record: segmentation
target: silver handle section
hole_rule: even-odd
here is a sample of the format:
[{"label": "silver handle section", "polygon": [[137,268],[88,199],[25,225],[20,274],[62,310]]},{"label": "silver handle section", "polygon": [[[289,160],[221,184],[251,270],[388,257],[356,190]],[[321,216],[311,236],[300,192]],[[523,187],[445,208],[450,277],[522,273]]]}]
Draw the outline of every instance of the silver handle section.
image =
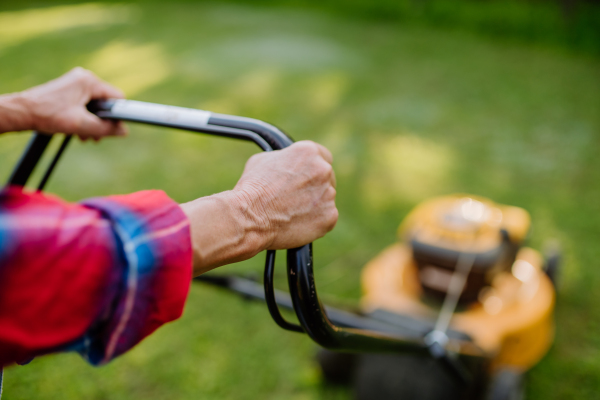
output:
[{"label": "silver handle section", "polygon": [[127,121],[167,127],[190,131],[206,133],[229,138],[238,139],[255,142],[263,151],[270,151],[274,148],[258,133],[243,126],[239,128],[214,124],[209,123],[211,119],[229,117],[218,114],[214,114],[208,111],[129,100],[121,99],[91,101],[88,105],[88,109],[100,118]]}]

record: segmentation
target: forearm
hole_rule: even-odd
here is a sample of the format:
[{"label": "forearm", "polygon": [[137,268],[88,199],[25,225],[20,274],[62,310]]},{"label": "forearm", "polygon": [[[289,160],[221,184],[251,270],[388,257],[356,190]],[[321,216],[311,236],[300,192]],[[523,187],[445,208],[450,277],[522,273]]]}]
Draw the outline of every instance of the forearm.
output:
[{"label": "forearm", "polygon": [[13,94],[0,95],[0,133],[33,129],[31,122],[31,117],[25,98],[19,93],[11,93]]},{"label": "forearm", "polygon": [[240,192],[232,191],[228,191],[202,198],[180,205],[190,221],[193,252],[194,277],[215,268],[230,263],[242,261],[250,258],[267,248],[270,239],[271,233],[268,225],[260,215],[254,211],[252,199]]}]

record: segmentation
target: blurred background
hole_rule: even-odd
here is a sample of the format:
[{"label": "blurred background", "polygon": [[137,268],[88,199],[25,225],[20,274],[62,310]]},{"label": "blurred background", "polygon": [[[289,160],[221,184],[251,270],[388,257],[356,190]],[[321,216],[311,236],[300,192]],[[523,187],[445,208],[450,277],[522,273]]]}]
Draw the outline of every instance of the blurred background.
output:
[{"label": "blurred background", "polygon": [[[274,123],[296,139],[316,140],[332,150],[338,182],[339,222],[335,230],[315,244],[316,279],[322,299],[334,305],[356,305],[360,297],[359,273],[364,264],[395,239],[397,225],[413,206],[430,196],[456,192],[477,194],[529,210],[534,224],[529,244],[538,249],[549,239],[559,240],[564,252],[564,268],[560,277],[556,319],[556,342],[547,356],[527,376],[527,399],[593,398],[600,393],[600,157],[600,3],[572,0],[396,0],[181,1],[98,2],[6,0],[0,2],[0,93],[19,91],[47,81],[80,64],[123,89],[129,98],[259,118]],[[351,399],[350,390],[324,385],[313,356],[317,347],[306,337],[280,330],[272,321],[264,304],[248,302],[211,287],[193,285],[183,319],[164,327],[127,354],[101,369],[89,366],[76,354],[59,354],[34,360],[29,366],[8,368],[4,387],[6,399]],[[164,189],[173,199],[182,202],[232,188],[249,156],[258,150],[246,143],[130,124],[130,137],[71,145],[47,189],[69,200],[153,188]],[[27,133],[0,136],[0,179],[5,180],[27,141]],[[222,269],[228,272],[261,275],[264,255]],[[278,286],[286,288],[284,273],[278,273]]]}]

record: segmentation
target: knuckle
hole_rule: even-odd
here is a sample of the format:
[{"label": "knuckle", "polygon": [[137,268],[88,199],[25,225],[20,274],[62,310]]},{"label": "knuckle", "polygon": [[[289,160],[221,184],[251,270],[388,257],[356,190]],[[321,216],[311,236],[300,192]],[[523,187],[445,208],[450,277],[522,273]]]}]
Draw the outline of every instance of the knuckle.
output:
[{"label": "knuckle", "polygon": [[339,212],[335,206],[334,206],[330,212],[330,214],[328,220],[328,229],[329,231],[333,229],[337,223],[339,216]]},{"label": "knuckle", "polygon": [[78,67],[75,67],[68,72],[71,74],[78,75],[84,73],[82,72],[86,70],[80,66],[76,66]]},{"label": "knuckle", "polygon": [[248,165],[252,165],[257,163],[266,153],[259,153],[252,155],[248,160],[246,164]]},{"label": "knuckle", "polygon": [[304,141],[297,142],[297,149],[308,154],[314,154],[318,153],[318,148],[316,143],[311,141],[306,140]]},{"label": "knuckle", "polygon": [[81,82],[90,82],[94,80],[95,76],[92,72],[88,70],[81,67],[76,67],[75,72],[74,72],[77,79]]},{"label": "knuckle", "polygon": [[316,171],[318,175],[319,176],[328,179],[330,178],[332,173],[333,173],[333,169],[331,165],[326,162],[322,161],[324,162],[319,162],[318,166],[316,167]]},{"label": "knuckle", "polygon": [[335,188],[331,186],[328,189],[328,194],[331,199],[335,199],[337,192]]},{"label": "knuckle", "polygon": [[82,67],[79,66],[74,68],[69,72],[72,74],[79,77],[79,76],[83,76],[85,75],[87,70]]}]

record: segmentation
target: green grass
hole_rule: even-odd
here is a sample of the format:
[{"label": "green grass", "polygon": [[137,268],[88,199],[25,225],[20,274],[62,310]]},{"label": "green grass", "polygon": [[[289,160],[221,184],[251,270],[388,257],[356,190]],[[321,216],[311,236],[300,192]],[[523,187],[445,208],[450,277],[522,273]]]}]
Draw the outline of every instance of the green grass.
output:
[{"label": "green grass", "polygon": [[[14,91],[48,80],[79,64],[94,69],[99,75],[124,88],[131,98],[261,118],[281,127],[297,139],[313,139],[331,148],[338,180],[339,226],[315,245],[317,284],[323,297],[335,302],[356,303],[360,296],[359,273],[365,262],[395,240],[395,230],[404,215],[419,201],[430,196],[453,192],[469,192],[528,209],[533,216],[532,246],[539,248],[549,239],[559,239],[566,253],[557,307],[556,343],[547,356],[529,374],[527,394],[530,399],[592,398],[600,389],[600,271],[598,267],[600,228],[600,161],[596,154],[600,144],[600,60],[552,49],[499,42],[464,32],[354,19],[295,9],[188,3],[32,8],[13,14],[0,11],[0,93]],[[44,357],[6,371],[5,392],[9,399],[192,399],[277,399],[350,398],[350,392],[323,386],[312,357],[315,347],[308,338],[276,328],[263,304],[249,303],[210,287],[193,286],[183,319],[164,327],[126,355],[99,369],[88,366],[77,355],[65,354]],[[47,189],[70,200],[151,188],[161,188],[180,202],[233,187],[246,159],[257,150],[250,144],[167,130],[132,125],[130,138],[72,144]],[[0,179],[5,179],[27,140],[25,133],[0,136]],[[263,256],[222,269],[229,272],[261,272]]]},{"label": "green grass", "polygon": [[[358,18],[419,24],[475,32],[490,37],[527,42],[545,43],[577,51],[600,54],[600,8],[597,2],[588,1],[542,0],[525,1],[515,0],[382,0],[375,1],[369,0],[251,0],[230,0],[238,3],[269,4],[311,8]],[[572,7],[565,7],[566,3],[570,3]]]},{"label": "green grass", "polygon": [[[473,32],[489,37],[512,41],[530,43],[541,43],[577,52],[600,55],[600,4],[594,0],[484,0],[318,0],[221,0],[220,3],[244,4],[252,6],[265,6],[279,8],[296,8],[324,12],[356,19],[421,25]],[[56,0],[28,0],[28,4],[45,5],[54,5]],[[4,3],[13,8],[23,8],[22,0],[5,0]],[[160,0],[129,0],[128,2],[142,5]],[[61,0],[68,3],[78,3],[80,0]],[[179,0],[183,2],[196,3],[199,0]],[[104,0],[118,4],[120,0]]]}]

